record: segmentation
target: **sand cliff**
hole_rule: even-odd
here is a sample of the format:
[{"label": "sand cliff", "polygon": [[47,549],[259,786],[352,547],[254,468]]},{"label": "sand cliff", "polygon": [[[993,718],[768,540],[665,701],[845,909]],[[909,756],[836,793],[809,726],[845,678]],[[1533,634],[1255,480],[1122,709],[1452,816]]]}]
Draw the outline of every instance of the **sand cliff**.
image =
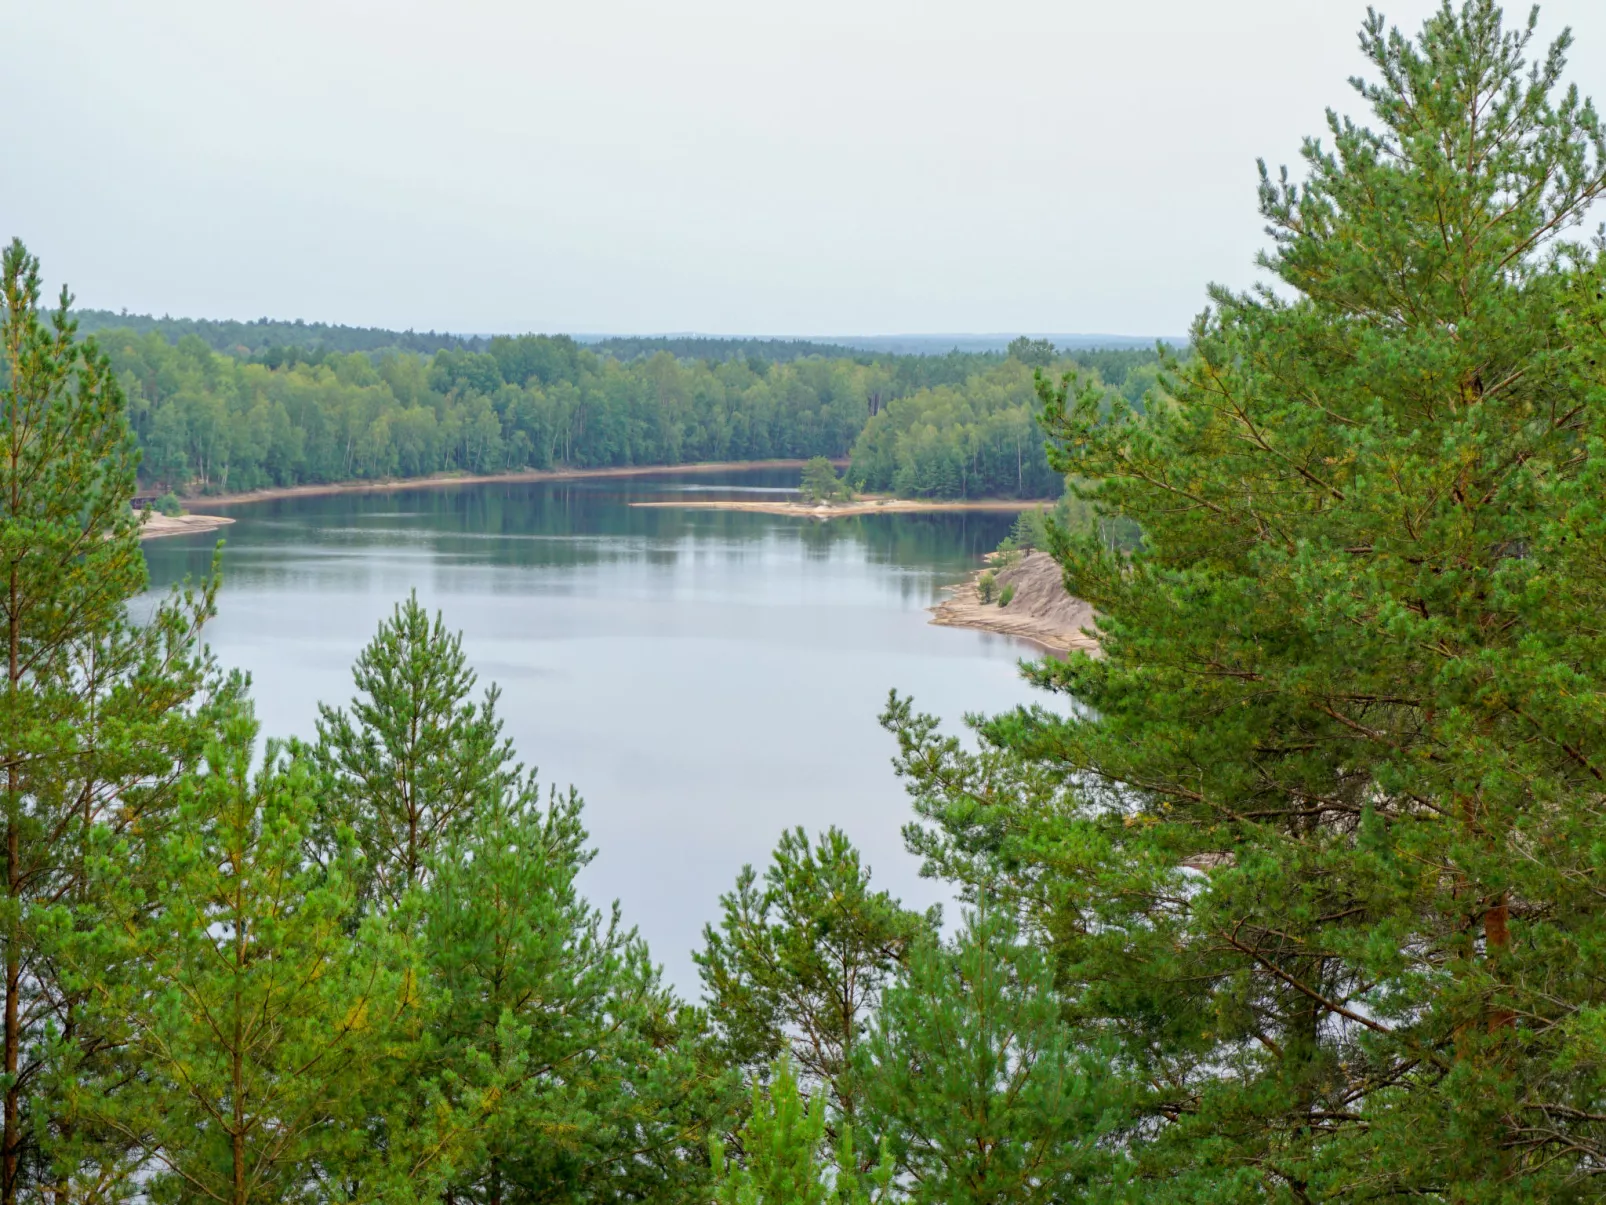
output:
[{"label": "sand cliff", "polygon": [[1013,636],[1031,642],[1048,651],[1063,654],[1076,648],[1097,655],[1097,640],[1083,629],[1092,629],[1096,620],[1091,604],[1070,595],[1064,588],[1059,564],[1046,553],[1033,550],[1008,567],[992,566],[999,591],[1012,584],[1016,591],[1008,606],[982,603],[977,585],[984,570],[978,571],[954,589],[952,596],[931,609],[934,624],[976,628]]}]

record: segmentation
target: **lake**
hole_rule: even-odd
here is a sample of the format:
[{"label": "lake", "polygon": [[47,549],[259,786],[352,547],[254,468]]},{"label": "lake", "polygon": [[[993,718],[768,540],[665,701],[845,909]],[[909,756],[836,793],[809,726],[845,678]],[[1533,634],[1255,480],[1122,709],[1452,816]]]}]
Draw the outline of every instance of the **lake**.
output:
[{"label": "lake", "polygon": [[[890,688],[915,696],[917,706],[956,722],[966,711],[1006,709],[1033,696],[1016,667],[1033,650],[1001,636],[929,625],[926,609],[1006,535],[1013,516],[995,513],[865,516],[824,522],[748,513],[631,508],[630,501],[784,496],[796,473],[761,472],[484,484],[266,501],[230,508],[219,616],[206,630],[221,663],[248,671],[265,734],[311,736],[318,701],[344,704],[353,694],[349,665],[397,600],[412,590],[464,635],[466,651],[483,682],[501,685],[500,713],[521,757],[548,781],[579,788],[597,857],[584,875],[585,890],[603,908],[615,898],[683,993],[698,994],[691,953],[744,862],[762,867],[784,827],[841,825],[861,849],[877,883],[919,907],[947,898],[942,885],[922,880],[899,835],[911,811],[889,763],[896,746],[875,721]],[[152,540],[145,547],[156,589],[207,569],[216,535]]]}]

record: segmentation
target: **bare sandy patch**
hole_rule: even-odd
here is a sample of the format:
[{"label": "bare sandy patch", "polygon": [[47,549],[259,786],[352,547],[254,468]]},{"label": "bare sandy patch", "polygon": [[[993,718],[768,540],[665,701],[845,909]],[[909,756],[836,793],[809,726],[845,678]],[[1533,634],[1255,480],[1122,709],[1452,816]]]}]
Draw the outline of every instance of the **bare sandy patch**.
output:
[{"label": "bare sandy patch", "polygon": [[1048,554],[1034,549],[1007,568],[992,567],[999,591],[1012,584],[1016,592],[1007,607],[981,601],[978,585],[981,569],[955,588],[951,597],[931,608],[934,624],[982,629],[1026,640],[1050,652],[1063,654],[1076,649],[1098,655],[1097,638],[1089,633],[1096,621],[1092,605],[1069,594],[1064,588],[1060,565]]}]

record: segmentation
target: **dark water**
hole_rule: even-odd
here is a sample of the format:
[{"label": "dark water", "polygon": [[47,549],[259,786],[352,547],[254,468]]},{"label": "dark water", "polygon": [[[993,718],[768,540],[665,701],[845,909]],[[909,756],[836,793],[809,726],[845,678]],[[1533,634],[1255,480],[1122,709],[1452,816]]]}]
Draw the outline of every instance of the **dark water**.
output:
[{"label": "dark water", "polygon": [[[465,647],[482,680],[501,684],[501,712],[520,755],[549,781],[580,788],[598,857],[586,873],[586,889],[598,904],[617,898],[673,981],[695,992],[690,952],[743,862],[763,863],[783,827],[842,825],[864,851],[877,879],[914,906],[943,898],[901,847],[908,800],[888,764],[895,747],[874,721],[890,687],[915,696],[918,706],[956,720],[966,711],[1003,709],[1029,697],[1015,664],[1031,651],[1000,636],[929,626],[925,609],[1004,537],[1012,517],[998,514],[866,516],[823,523],[780,516],[630,508],[630,500],[764,495],[795,483],[794,474],[746,474],[486,485],[286,500],[233,508],[224,561],[225,587],[209,640],[223,663],[250,671],[260,718],[268,735],[311,734],[317,701],[344,703],[351,695],[350,663],[395,602],[411,590],[465,634]],[[145,545],[156,587],[206,570],[215,535],[158,540]]]}]

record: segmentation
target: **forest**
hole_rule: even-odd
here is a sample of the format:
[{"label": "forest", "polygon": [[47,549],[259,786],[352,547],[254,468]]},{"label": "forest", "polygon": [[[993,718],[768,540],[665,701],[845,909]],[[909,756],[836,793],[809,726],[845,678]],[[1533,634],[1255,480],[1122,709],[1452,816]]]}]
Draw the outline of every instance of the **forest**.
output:
[{"label": "forest", "polygon": [[[319,333],[238,356],[217,351],[187,323],[146,329],[110,327],[96,336],[129,403],[130,423],[144,453],[139,476],[147,491],[204,494],[303,484],[461,473],[843,456],[863,457],[863,486],[924,496],[1057,496],[1062,487],[1042,456],[1030,373],[1019,360],[995,355],[877,357],[776,341],[617,340],[616,355],[561,336],[502,336],[422,353],[395,346],[343,351],[327,345]],[[1080,353],[1116,381],[1151,388],[1158,356],[1153,351]],[[296,333],[279,323],[274,338]]]},{"label": "forest", "polygon": [[[1029,386],[1048,464],[1093,513],[1139,532],[1131,543],[1049,522],[1043,536],[1070,590],[1097,607],[1100,650],[1025,664],[1043,704],[974,719],[963,741],[894,692],[880,720],[912,806],[907,846],[961,901],[957,918],[910,910],[875,886],[846,832],[790,830],[724,894],[698,953],[699,999],[670,991],[625,916],[585,900],[575,878],[590,856],[580,795],[540,784],[502,734],[496,687],[478,682],[447,619],[400,598],[305,742],[260,733],[246,681],[212,661],[203,636],[219,605],[217,571],[133,615],[147,576],[131,508],[152,403],[132,393],[131,364],[40,307],[39,263],[15,240],[0,262],[0,616],[9,650],[0,726],[6,876],[0,920],[0,1202],[339,1202],[1031,1205],[1430,1201],[1484,1205],[1601,1200],[1606,1152],[1606,248],[1577,234],[1606,190],[1606,134],[1593,107],[1564,85],[1566,38],[1546,50],[1488,0],[1465,0],[1406,38],[1367,16],[1361,117],[1306,145],[1300,182],[1263,172],[1259,198],[1277,290],[1214,291],[1183,359],[1139,400],[1028,345],[972,377],[983,401],[928,384],[883,411],[893,433],[920,432],[919,414],[984,429]],[[179,395],[344,413],[349,399],[517,398],[628,389],[628,367],[555,342],[279,369],[129,336]],[[753,369],[656,355],[638,363],[661,399],[783,399],[815,389],[818,438],[857,439],[847,413],[890,367],[823,360]],[[357,425],[323,441],[357,457]]]}]

